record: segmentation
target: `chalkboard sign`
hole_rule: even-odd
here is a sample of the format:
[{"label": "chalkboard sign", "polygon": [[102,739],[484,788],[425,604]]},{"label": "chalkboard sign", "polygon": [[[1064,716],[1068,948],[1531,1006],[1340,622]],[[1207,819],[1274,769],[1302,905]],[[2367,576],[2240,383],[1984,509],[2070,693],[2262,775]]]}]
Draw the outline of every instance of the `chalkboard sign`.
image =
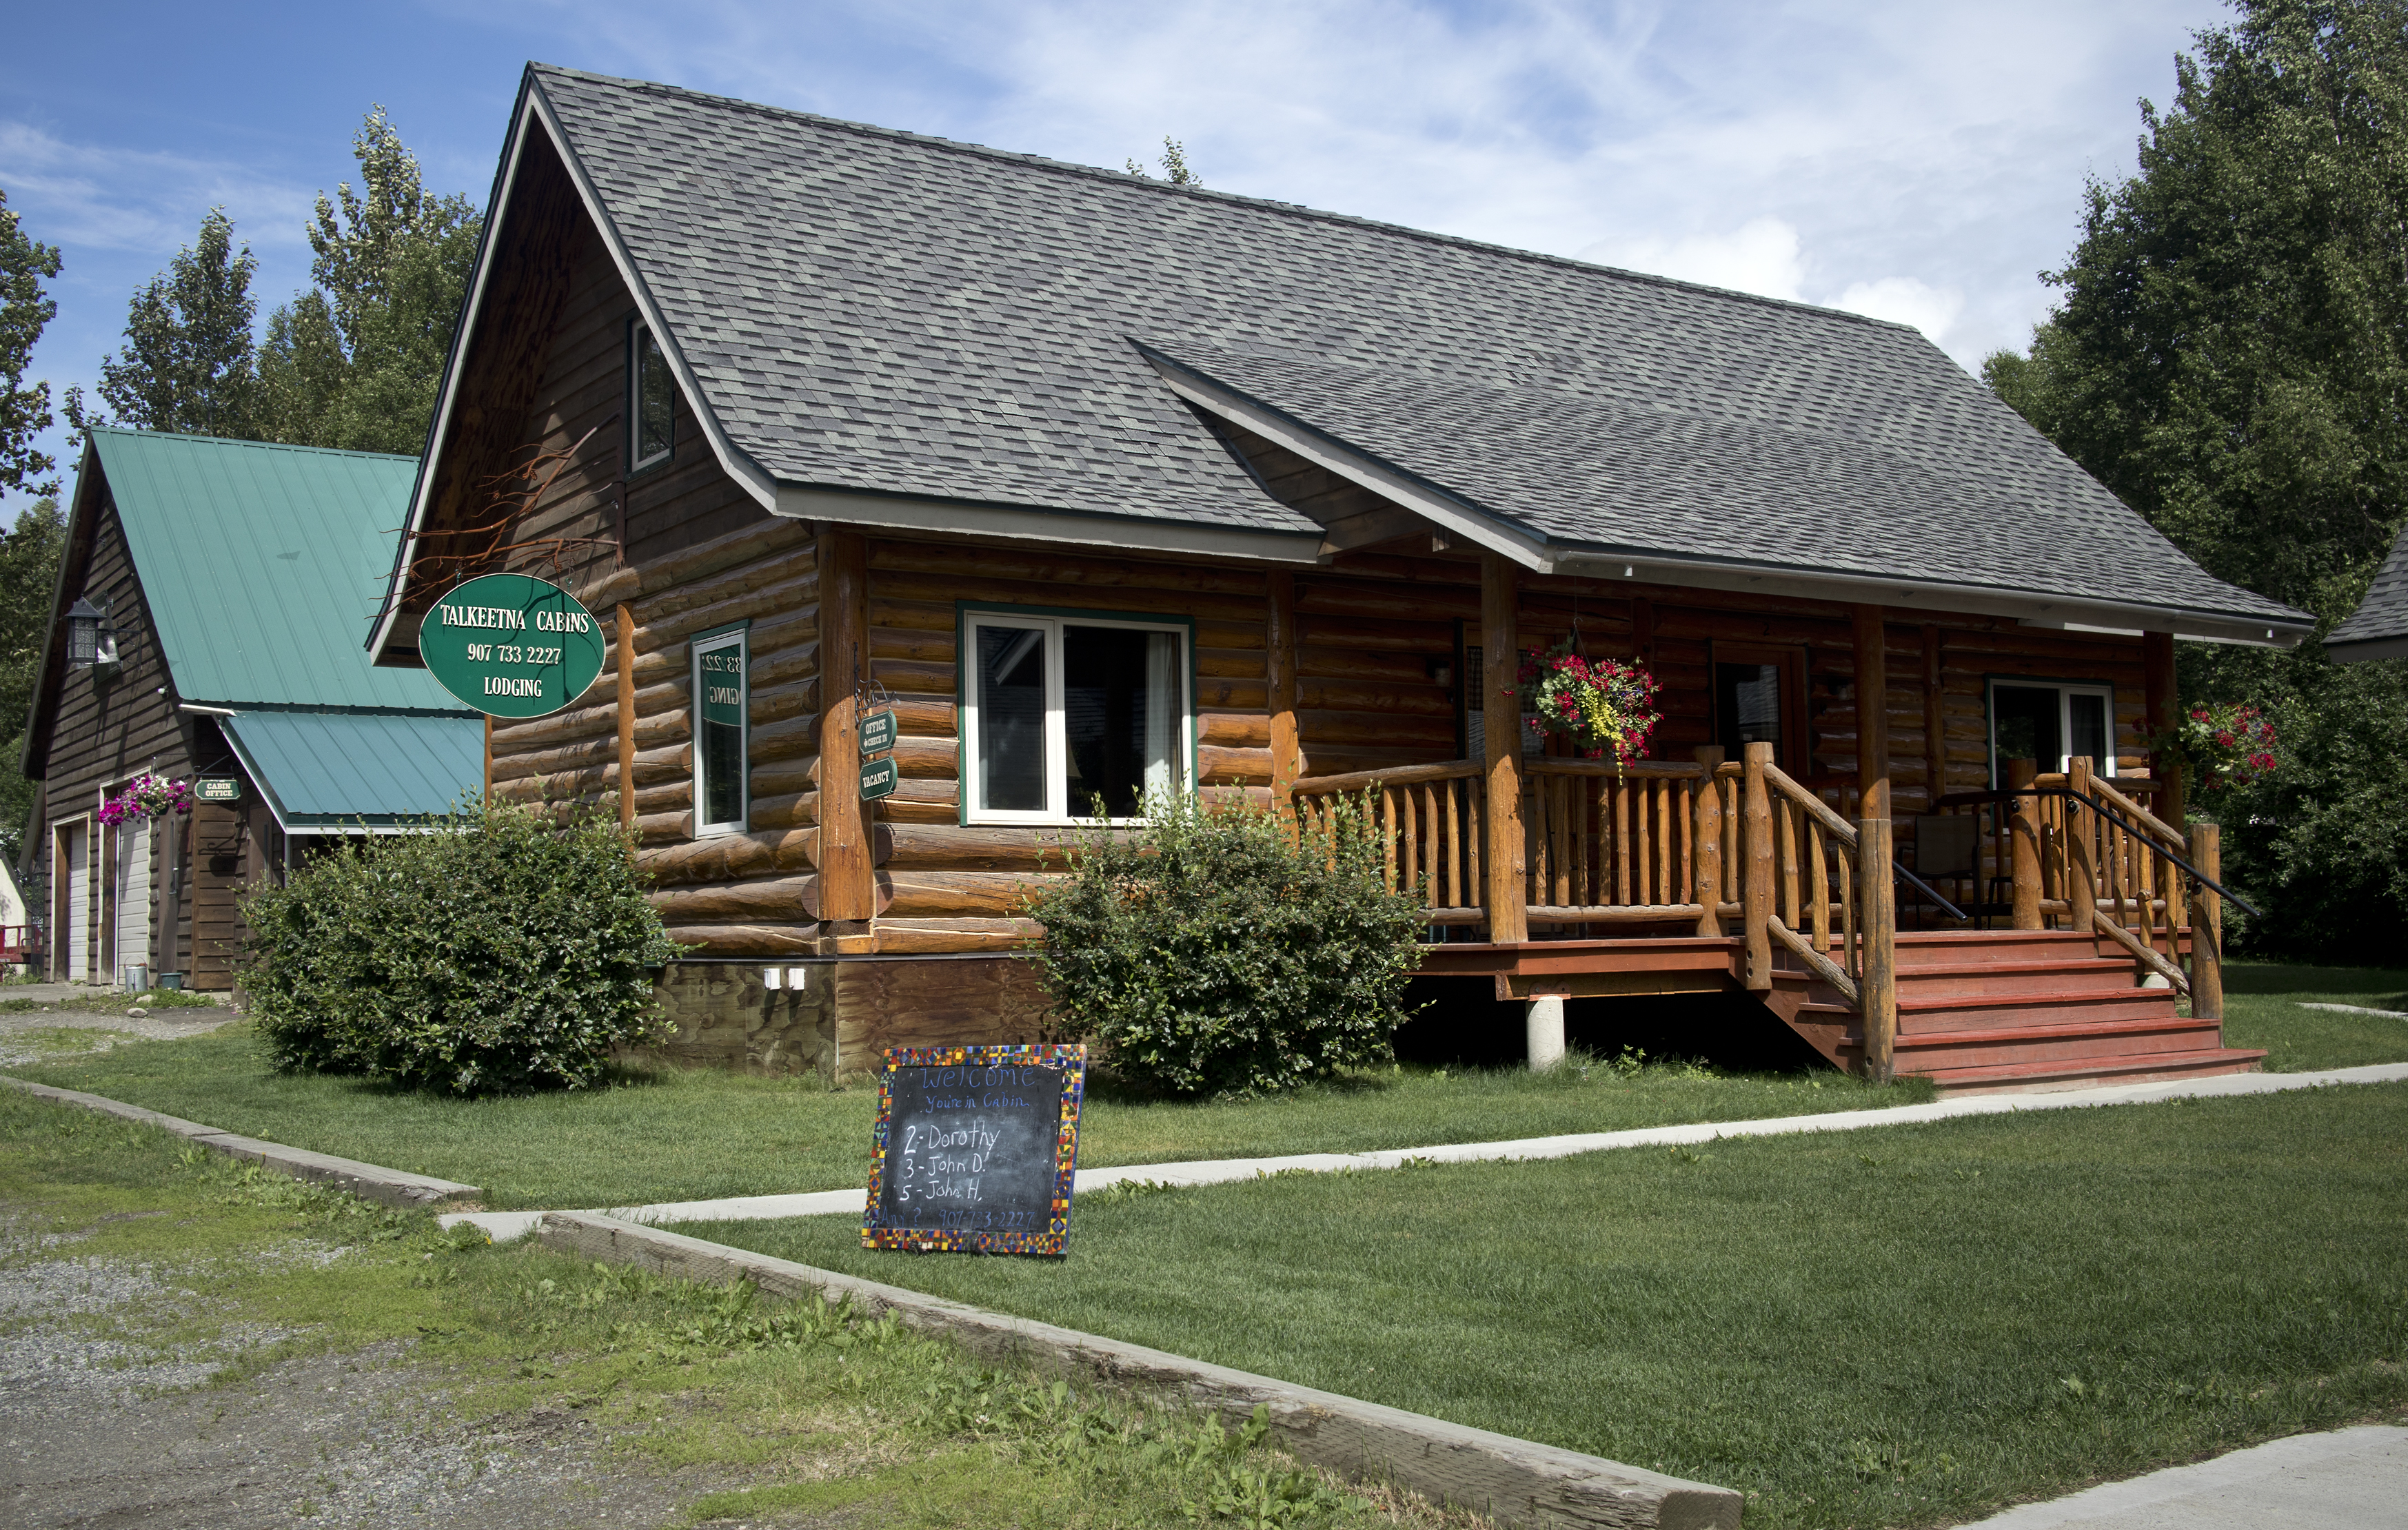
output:
[{"label": "chalkboard sign", "polygon": [[884,1055],[863,1238],[866,1248],[1061,1255],[1066,1238],[1086,1060],[1084,1045],[1016,1045],[889,1049]]}]

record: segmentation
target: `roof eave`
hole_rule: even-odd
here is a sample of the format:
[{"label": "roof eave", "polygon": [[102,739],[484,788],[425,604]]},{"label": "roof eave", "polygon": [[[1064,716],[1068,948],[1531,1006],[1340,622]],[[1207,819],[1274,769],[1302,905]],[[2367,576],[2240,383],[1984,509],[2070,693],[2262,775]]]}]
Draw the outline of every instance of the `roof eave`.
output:
[{"label": "roof eave", "polygon": [[2029,626],[2113,634],[2156,631],[2200,641],[2272,648],[2291,648],[2313,634],[2314,622],[2140,603],[2100,601],[1992,586],[1870,576],[1842,571],[1667,557],[1643,551],[1558,547],[1555,560],[1565,572],[1606,573],[1653,584],[1697,587],[1956,614],[2006,617]]},{"label": "roof eave", "polygon": [[2359,663],[2408,657],[2408,634],[2388,636],[2374,636],[2356,638],[2336,636],[2326,641],[2324,645],[2328,656],[2338,663]]},{"label": "roof eave", "polygon": [[1135,552],[1177,553],[1307,565],[1319,562],[1322,535],[1316,531],[1284,531],[1187,521],[882,493],[796,483],[780,483],[773,513],[791,519],[920,532],[1088,546]]}]

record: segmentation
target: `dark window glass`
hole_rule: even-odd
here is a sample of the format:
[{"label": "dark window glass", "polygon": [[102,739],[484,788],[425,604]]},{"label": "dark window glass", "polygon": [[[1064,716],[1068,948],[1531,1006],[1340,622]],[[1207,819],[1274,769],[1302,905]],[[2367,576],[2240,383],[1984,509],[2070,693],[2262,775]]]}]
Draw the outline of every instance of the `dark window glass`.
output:
[{"label": "dark window glass", "polygon": [[1992,694],[1995,785],[2005,782],[2007,761],[2032,760],[2042,773],[2059,769],[2064,756],[2060,737],[2059,692],[2054,688],[2002,686],[1995,687]]},{"label": "dark window glass", "polygon": [[2096,694],[2072,694],[2067,696],[2071,736],[2067,757],[2087,756],[2091,761],[2095,771],[2112,774],[2113,766],[2106,697]]},{"label": "dark window glass", "polygon": [[1043,630],[982,626],[977,628],[978,775],[976,806],[990,810],[1042,811],[1046,808],[1045,744],[1046,692]]},{"label": "dark window glass", "polygon": [[741,642],[704,650],[697,659],[701,689],[702,824],[713,826],[741,822],[744,817],[744,727],[746,698],[745,647]]},{"label": "dark window glass", "polygon": [[1099,795],[1108,818],[1138,816],[1147,793],[1175,790],[1182,776],[1178,761],[1182,711],[1179,638],[1176,634],[1066,624],[1064,640],[1067,804],[1072,816],[1090,816]]},{"label": "dark window glass", "polygon": [[662,351],[648,327],[637,325],[634,334],[632,422],[633,426],[632,460],[638,467],[668,454],[672,445],[674,389]]},{"label": "dark window glass", "polygon": [[1756,741],[1773,744],[1775,761],[1782,759],[1782,667],[1775,665],[1718,664],[1714,666],[1719,736],[1730,757],[1737,758],[1742,745]]}]

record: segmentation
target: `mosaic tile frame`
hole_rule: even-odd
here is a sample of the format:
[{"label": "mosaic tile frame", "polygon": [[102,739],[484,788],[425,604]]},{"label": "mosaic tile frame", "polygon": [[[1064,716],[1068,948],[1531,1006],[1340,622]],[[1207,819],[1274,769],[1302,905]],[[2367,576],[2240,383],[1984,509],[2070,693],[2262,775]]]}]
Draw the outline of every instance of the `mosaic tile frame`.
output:
[{"label": "mosaic tile frame", "polygon": [[[892,1249],[924,1252],[1012,1253],[1061,1257],[1065,1251],[1087,1061],[1087,1048],[1081,1043],[895,1048],[884,1051],[862,1237],[865,1249]],[[896,1077],[903,1068],[1003,1065],[1060,1066],[1066,1073],[1055,1138],[1056,1163],[1047,1224],[1042,1230],[969,1231],[881,1224],[877,1220],[887,1166]]]}]

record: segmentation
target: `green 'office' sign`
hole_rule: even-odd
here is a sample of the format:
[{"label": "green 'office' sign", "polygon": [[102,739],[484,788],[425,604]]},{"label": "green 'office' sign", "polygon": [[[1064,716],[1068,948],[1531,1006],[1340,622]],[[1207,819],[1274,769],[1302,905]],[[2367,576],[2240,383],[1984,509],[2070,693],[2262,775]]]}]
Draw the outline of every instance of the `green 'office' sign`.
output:
[{"label": "green 'office' sign", "polygon": [[195,800],[202,802],[230,802],[242,800],[242,780],[237,777],[199,777],[194,783]]},{"label": "green 'office' sign", "polygon": [[858,751],[864,754],[882,753],[893,748],[897,735],[896,714],[890,709],[871,713],[861,720],[858,737]]},{"label": "green 'office' sign", "polygon": [[493,574],[471,579],[455,587],[430,608],[422,624],[419,642],[422,658],[434,678],[464,704],[495,718],[541,717],[568,706],[593,683],[602,668],[605,642],[600,623],[565,590],[547,581],[518,574]]}]

